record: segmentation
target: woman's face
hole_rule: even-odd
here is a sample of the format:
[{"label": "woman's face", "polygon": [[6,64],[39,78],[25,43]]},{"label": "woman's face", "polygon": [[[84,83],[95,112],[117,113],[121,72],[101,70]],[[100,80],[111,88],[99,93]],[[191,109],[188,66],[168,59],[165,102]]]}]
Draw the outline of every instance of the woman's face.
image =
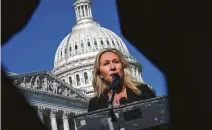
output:
[{"label": "woman's face", "polygon": [[106,52],[102,54],[100,58],[100,67],[99,72],[100,70],[100,74],[103,78],[108,84],[112,82],[113,75],[115,74],[119,74],[121,80],[123,77],[123,67],[121,62],[117,54],[116,54],[112,52]]}]

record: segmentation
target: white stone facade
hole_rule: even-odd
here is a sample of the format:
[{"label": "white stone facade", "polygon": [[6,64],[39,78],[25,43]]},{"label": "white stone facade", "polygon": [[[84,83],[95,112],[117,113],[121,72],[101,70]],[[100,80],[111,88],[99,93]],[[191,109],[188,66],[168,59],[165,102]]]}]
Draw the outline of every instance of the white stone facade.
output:
[{"label": "white stone facade", "polygon": [[91,0],[78,0],[74,3],[74,7],[76,15],[77,24],[72,27],[72,32],[65,37],[60,44],[56,52],[55,56],[53,73],[60,78],[69,84],[73,87],[80,90],[89,97],[93,97],[95,93],[93,92],[92,81],[93,64],[94,64],[95,57],[100,50],[104,48],[115,48],[121,51],[130,64],[131,68],[132,78],[136,81],[143,82],[141,75],[142,69],[141,65],[131,56],[125,44],[120,37],[113,32],[107,29],[100,26],[100,24],[93,20],[92,16],[91,7]]}]

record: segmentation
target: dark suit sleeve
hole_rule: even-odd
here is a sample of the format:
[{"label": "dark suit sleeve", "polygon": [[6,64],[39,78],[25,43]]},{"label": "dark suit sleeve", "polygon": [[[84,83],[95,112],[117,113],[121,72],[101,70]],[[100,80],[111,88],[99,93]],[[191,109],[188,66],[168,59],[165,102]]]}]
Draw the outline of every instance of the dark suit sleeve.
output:
[{"label": "dark suit sleeve", "polygon": [[96,97],[92,98],[89,102],[88,108],[88,112],[96,110],[96,98],[94,98]]},{"label": "dark suit sleeve", "polygon": [[141,85],[140,88],[142,97],[145,99],[153,98],[157,96],[155,94],[153,91],[150,87],[147,86],[149,85]]}]

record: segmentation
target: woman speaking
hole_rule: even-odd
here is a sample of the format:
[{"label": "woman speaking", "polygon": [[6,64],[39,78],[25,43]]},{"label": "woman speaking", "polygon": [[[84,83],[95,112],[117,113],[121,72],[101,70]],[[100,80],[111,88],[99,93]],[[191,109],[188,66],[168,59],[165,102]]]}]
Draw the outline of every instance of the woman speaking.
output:
[{"label": "woman speaking", "polygon": [[118,81],[118,85],[116,85],[114,99],[112,104],[113,106],[117,106],[121,104],[128,103],[135,101],[142,100],[155,97],[155,95],[151,89],[146,85],[141,83],[139,83],[132,81],[131,74],[130,75],[129,65],[127,61],[123,56],[119,50],[112,48],[108,48],[101,50],[97,55],[95,61],[93,75],[93,82],[92,82],[94,89],[97,94],[97,96],[91,99],[89,103],[88,110],[88,111],[99,110],[97,109],[107,108],[108,106],[108,101],[110,101],[112,96],[111,82],[114,80],[114,75],[118,75],[119,79]]}]

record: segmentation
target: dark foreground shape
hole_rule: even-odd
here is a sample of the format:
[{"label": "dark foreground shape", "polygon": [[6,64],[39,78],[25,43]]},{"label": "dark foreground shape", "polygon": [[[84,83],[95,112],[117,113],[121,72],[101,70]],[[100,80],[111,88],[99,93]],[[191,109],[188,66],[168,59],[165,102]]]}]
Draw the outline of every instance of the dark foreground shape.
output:
[{"label": "dark foreground shape", "polygon": [[204,0],[200,1],[186,0],[176,0],[178,1],[170,0],[117,0],[117,4],[119,13],[122,32],[127,39],[136,47],[153,63],[164,73],[167,79],[168,91],[170,103],[171,125],[170,130],[197,130],[204,129],[206,130],[211,129],[212,115],[212,107],[211,103],[212,95],[211,79],[212,69],[212,62],[211,58],[212,54],[212,33],[211,22],[212,24],[211,16],[212,8],[208,5],[210,5],[209,1]]}]

